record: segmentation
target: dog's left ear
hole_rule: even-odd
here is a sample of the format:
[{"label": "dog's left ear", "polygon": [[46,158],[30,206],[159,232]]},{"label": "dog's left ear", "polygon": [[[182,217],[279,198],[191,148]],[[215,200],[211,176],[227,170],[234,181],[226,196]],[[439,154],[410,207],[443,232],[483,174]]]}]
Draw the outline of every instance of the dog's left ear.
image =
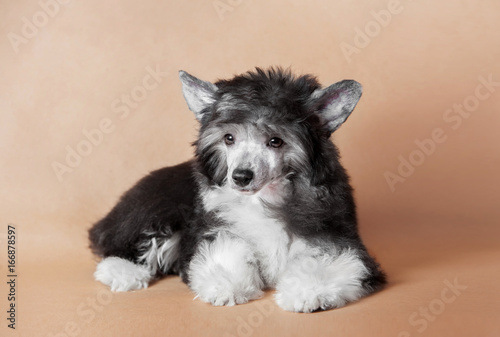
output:
[{"label": "dog's left ear", "polygon": [[183,94],[189,108],[195,115],[197,119],[201,122],[205,109],[215,102],[214,93],[218,90],[217,86],[209,82],[201,80],[181,70],[179,72],[179,76],[182,83],[182,88]]},{"label": "dog's left ear", "polygon": [[354,109],[362,94],[362,85],[353,80],[344,80],[322,89],[318,89],[313,92],[309,100],[310,106],[315,110],[329,132],[332,133],[340,127],[346,120]]}]

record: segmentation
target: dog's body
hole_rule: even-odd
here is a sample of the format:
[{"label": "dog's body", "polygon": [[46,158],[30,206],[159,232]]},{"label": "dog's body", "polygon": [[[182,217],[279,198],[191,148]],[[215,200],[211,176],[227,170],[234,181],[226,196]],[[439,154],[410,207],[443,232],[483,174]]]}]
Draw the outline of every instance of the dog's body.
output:
[{"label": "dog's body", "polygon": [[126,193],[112,211],[90,230],[91,246],[94,252],[104,258],[97,267],[96,278],[118,292],[143,288],[156,278],[170,273],[179,274],[200,299],[215,305],[235,305],[260,297],[264,288],[275,288],[277,304],[286,310],[304,312],[339,307],[379,289],[386,281],[378,265],[367,252],[358,234],[355,207],[347,174],[339,162],[338,150],[328,138],[347,118],[361,96],[361,86],[355,81],[343,81],[323,89],[312,76],[295,77],[279,69],[263,70],[257,71],[213,84],[199,80],[184,72],[180,73],[185,99],[201,124],[199,139],[195,142],[196,156],[192,161],[153,172]]}]

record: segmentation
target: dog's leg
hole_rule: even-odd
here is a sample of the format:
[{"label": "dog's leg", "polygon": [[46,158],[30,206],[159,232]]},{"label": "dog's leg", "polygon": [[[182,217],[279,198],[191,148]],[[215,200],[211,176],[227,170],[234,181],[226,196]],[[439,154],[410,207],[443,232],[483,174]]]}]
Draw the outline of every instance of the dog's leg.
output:
[{"label": "dog's leg", "polygon": [[127,291],[147,288],[150,281],[154,279],[157,274],[163,274],[169,271],[173,263],[177,260],[179,253],[179,249],[180,233],[176,233],[166,240],[164,237],[146,237],[138,248],[141,255],[137,258],[138,264],[119,257],[113,256],[105,258],[99,263],[94,274],[95,279],[109,286],[112,291]]},{"label": "dog's leg", "polygon": [[224,231],[220,231],[212,241],[206,240],[200,244],[189,266],[189,284],[191,288],[197,295],[202,300],[217,306],[226,305],[230,306],[245,303],[253,299],[261,297],[262,293],[263,284],[258,271],[257,261],[253,253],[249,244],[242,239]]},{"label": "dog's leg", "polygon": [[363,286],[363,281],[369,273],[368,269],[364,264],[354,249],[348,249],[337,252],[333,249],[323,250],[311,247],[301,240],[295,240],[290,249],[290,257],[284,272],[278,281],[275,298],[278,305],[285,310],[297,312],[311,312],[319,309],[324,310],[343,306],[348,302],[356,300],[367,294],[367,290]]}]

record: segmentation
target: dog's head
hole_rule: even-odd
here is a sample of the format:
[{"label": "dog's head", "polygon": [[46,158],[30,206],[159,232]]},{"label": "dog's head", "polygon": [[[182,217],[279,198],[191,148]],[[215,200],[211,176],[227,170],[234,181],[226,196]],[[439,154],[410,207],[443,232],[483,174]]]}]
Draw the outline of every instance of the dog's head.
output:
[{"label": "dog's head", "polygon": [[271,187],[284,178],[300,174],[311,177],[316,176],[318,160],[321,160],[322,148],[331,144],[328,137],[343,124],[357,104],[362,92],[361,85],[353,80],[345,80],[322,89],[313,76],[293,77],[288,70],[272,69],[265,71],[257,68],[255,72],[237,76],[230,80],[223,80],[213,83],[200,80],[180,70],[183,93],[189,107],[201,124],[199,139],[195,143],[197,156],[203,173],[211,183],[219,185],[227,184],[234,189],[243,193],[254,194],[266,186]]}]

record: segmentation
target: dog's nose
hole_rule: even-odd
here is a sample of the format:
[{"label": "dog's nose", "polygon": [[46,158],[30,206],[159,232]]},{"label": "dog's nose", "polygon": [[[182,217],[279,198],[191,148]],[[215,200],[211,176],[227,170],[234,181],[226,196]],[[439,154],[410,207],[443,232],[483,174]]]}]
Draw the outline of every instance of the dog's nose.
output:
[{"label": "dog's nose", "polygon": [[232,174],[232,178],[233,180],[238,186],[243,187],[248,185],[253,178],[253,173],[251,170],[245,169],[235,169]]}]

